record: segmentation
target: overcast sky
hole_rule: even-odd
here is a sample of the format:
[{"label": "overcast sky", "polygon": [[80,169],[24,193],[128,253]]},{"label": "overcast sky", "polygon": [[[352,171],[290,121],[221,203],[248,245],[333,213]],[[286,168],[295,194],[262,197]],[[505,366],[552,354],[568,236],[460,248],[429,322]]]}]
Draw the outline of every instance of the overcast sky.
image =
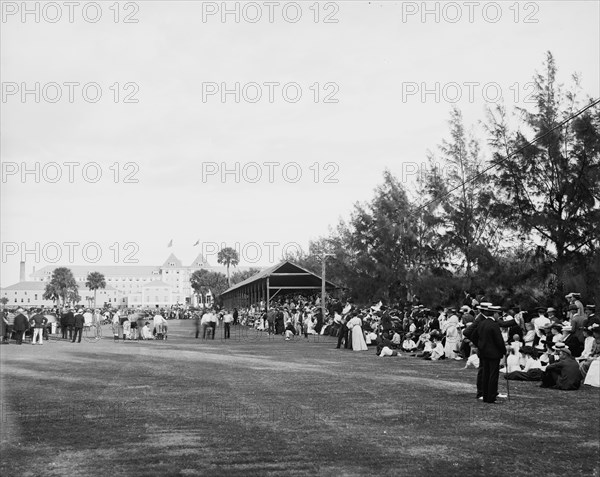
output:
[{"label": "overcast sky", "polygon": [[[528,83],[549,49],[555,55],[561,81],[568,82],[573,71],[581,74],[584,93],[599,97],[599,1],[486,2],[428,2],[431,13],[423,17],[422,2],[372,2],[364,1],[279,3],[271,8],[267,3],[230,2],[227,7],[240,14],[221,17],[221,2],[123,2],[115,9],[113,1],[92,5],[82,1],[72,11],[63,3],[28,2],[33,12],[23,17],[21,2],[3,2],[0,67],[2,84],[1,140],[2,174],[1,195],[2,287],[18,282],[19,261],[26,247],[27,274],[53,260],[61,264],[161,264],[172,251],[187,264],[203,249],[210,263],[216,264],[216,249],[221,243],[242,248],[242,264],[267,266],[278,259],[286,243],[303,247],[349,215],[355,202],[370,199],[386,167],[410,184],[415,170],[448,133],[447,123],[453,100],[462,109],[467,126],[484,118],[485,107],[495,102],[499,87],[507,106],[522,105],[532,90]],[[239,103],[234,93],[221,97],[222,86],[233,90],[240,83]],[[433,91],[437,82],[440,91],[421,97],[423,86]],[[33,173],[22,176],[23,162]],[[222,177],[222,164],[233,172]]]}]

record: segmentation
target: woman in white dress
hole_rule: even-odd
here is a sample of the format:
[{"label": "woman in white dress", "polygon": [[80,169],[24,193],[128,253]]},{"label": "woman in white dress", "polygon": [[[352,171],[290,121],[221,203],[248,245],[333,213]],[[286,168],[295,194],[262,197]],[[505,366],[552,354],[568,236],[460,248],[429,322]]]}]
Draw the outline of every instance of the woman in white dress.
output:
[{"label": "woman in white dress", "polygon": [[456,314],[452,313],[452,315],[447,319],[445,321],[442,326],[442,333],[445,333],[446,337],[445,345],[444,349],[444,353],[447,359],[452,359],[456,358],[455,350],[457,350],[459,339],[459,333],[458,328],[459,320]]},{"label": "woman in white dress", "polygon": [[364,351],[368,349],[367,346],[362,329],[362,321],[357,315],[348,321],[347,326],[352,333],[352,349],[355,351]]}]

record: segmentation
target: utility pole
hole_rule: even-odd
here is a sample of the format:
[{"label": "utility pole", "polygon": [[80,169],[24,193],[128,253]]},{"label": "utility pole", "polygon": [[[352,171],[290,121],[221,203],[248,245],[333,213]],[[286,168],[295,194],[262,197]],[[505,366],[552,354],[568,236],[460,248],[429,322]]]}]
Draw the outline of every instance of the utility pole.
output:
[{"label": "utility pole", "polygon": [[328,254],[324,252],[322,254],[322,276],[321,299],[321,304],[322,320],[325,321],[325,305],[326,283],[326,261],[327,257],[331,257],[335,254]]}]

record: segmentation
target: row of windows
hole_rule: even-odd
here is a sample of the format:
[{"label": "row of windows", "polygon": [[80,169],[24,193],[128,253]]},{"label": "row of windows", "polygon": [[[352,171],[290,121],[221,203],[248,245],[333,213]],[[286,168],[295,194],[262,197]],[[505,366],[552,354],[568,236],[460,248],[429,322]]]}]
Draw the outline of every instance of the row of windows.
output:
[{"label": "row of windows", "polygon": [[[18,303],[18,299],[16,297],[14,300],[14,303]],[[108,304],[109,302],[110,304],[112,299],[109,296],[108,300]],[[24,298],[21,298],[20,303],[24,303]],[[30,298],[27,298],[27,303],[31,303]],[[34,300],[37,301],[37,296],[36,294]],[[116,304],[117,300],[115,297],[115,302]]]}]

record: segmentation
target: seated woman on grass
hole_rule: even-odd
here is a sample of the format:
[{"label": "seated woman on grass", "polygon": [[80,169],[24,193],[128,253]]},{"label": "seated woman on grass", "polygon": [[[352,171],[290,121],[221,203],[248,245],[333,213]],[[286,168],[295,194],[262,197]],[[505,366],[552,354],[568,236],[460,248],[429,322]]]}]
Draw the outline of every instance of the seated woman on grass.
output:
[{"label": "seated woman on grass", "polygon": [[440,332],[435,331],[430,334],[430,340],[429,345],[426,345],[422,353],[417,354],[416,356],[428,360],[436,361],[445,358],[444,350],[444,346],[442,344],[442,338]]},{"label": "seated woman on grass", "polygon": [[528,381],[541,381],[543,371],[543,367],[538,357],[537,349],[529,346],[525,346],[520,349],[520,354],[525,360],[525,364],[522,370],[510,372],[505,375],[505,379],[511,380]]},{"label": "seated woman on grass", "polygon": [[425,357],[424,359],[433,361],[440,360],[445,358],[444,346],[442,344],[442,339],[441,335],[432,333],[431,339],[433,348],[429,357]]},{"label": "seated woman on grass", "polygon": [[519,362],[520,362],[520,358],[519,354],[520,346],[519,348],[511,346],[507,346],[507,351],[506,366],[501,368],[500,371],[502,373],[510,373],[515,371],[519,371],[521,370]]},{"label": "seated woman on grass", "polygon": [[147,320],[142,328],[141,333],[141,338],[144,340],[150,340],[155,338],[149,328],[149,323]]},{"label": "seated woman on grass", "polygon": [[412,352],[416,350],[417,349],[417,345],[412,338],[414,336],[410,333],[408,333],[402,343],[402,349],[408,352]]},{"label": "seated woman on grass", "polygon": [[417,341],[417,350],[420,350],[424,352],[426,351],[430,352],[432,350],[431,341],[430,339],[431,335],[429,332],[425,332],[420,335]]}]

